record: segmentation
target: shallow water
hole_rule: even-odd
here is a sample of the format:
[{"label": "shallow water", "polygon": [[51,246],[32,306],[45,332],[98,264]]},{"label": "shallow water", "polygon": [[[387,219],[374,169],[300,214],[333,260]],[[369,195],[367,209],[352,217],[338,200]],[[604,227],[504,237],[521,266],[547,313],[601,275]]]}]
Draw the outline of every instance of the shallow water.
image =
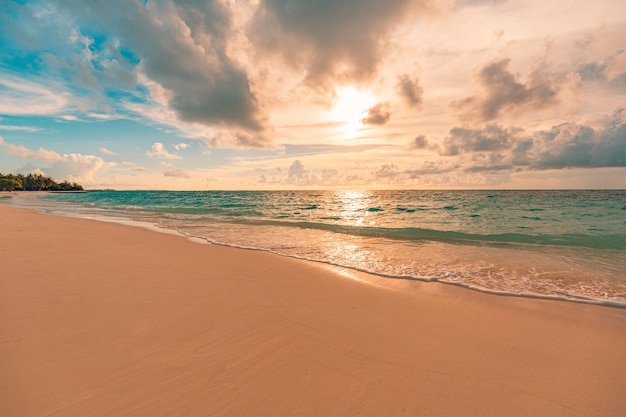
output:
[{"label": "shallow water", "polygon": [[626,191],[268,191],[264,192],[218,191],[193,192],[153,191],[101,191],[81,194],[50,194],[7,199],[13,204],[34,207],[43,211],[83,217],[104,217],[142,221],[216,243],[267,250],[284,255],[314,260],[357,269],[389,277],[439,281],[495,293],[578,300],[626,306]]}]

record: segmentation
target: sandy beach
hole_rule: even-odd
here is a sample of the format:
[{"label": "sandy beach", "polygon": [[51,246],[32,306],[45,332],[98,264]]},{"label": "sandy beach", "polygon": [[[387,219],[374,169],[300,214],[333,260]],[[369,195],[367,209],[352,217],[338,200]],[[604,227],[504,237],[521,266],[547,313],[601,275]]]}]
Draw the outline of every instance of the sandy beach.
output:
[{"label": "sandy beach", "polygon": [[60,416],[558,416],[618,416],[626,414],[626,309],[553,301],[496,296],[440,284],[378,279],[267,253],[196,243],[180,237],[118,224],[45,215],[0,204],[0,417]]}]

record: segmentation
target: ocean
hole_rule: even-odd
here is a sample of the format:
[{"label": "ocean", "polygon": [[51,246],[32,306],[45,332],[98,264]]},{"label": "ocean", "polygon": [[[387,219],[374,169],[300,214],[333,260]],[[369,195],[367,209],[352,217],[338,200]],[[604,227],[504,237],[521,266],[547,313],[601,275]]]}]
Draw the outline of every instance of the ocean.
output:
[{"label": "ocean", "polygon": [[0,199],[13,205],[34,208],[47,213],[125,222],[131,221],[145,223],[217,244],[268,251],[281,255],[316,261],[367,272],[388,278],[440,282],[495,294],[567,300],[626,307],[626,191],[587,190],[563,191],[95,191],[83,193],[39,194]]}]

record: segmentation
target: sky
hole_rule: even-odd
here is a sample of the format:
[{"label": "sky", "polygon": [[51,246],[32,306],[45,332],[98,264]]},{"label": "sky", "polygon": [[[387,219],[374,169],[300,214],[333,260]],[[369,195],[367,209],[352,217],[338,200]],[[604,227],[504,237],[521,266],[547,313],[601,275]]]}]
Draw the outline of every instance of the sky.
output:
[{"label": "sky", "polygon": [[620,0],[196,0],[0,0],[0,173],[42,174],[79,183],[90,189],[469,189],[626,188],[626,1]]}]

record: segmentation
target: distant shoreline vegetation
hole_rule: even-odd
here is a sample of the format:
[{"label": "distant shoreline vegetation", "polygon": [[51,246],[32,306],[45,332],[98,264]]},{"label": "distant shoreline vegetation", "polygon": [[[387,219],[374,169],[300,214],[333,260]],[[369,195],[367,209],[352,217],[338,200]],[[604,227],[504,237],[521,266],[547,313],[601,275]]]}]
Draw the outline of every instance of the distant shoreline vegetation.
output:
[{"label": "distant shoreline vegetation", "polygon": [[75,182],[71,183],[65,181],[58,183],[53,179],[47,176],[30,174],[26,175],[18,174],[4,174],[0,173],[0,191],[84,191],[83,187]]}]

